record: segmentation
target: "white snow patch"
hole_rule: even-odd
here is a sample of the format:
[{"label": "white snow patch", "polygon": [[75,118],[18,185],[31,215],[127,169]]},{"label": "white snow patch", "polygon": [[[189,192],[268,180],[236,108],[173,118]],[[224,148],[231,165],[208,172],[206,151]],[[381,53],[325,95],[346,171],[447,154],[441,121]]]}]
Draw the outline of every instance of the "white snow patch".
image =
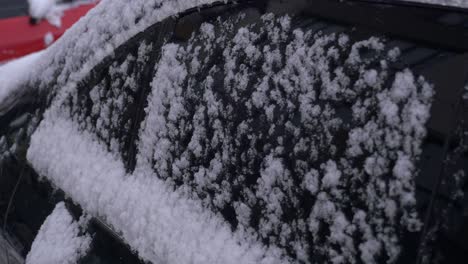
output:
[{"label": "white snow patch", "polygon": [[415,2],[431,4],[434,4],[446,6],[463,7],[468,7],[468,1],[466,0],[408,0],[406,1]]},{"label": "white snow patch", "polygon": [[404,99],[408,98],[408,97],[412,91],[416,90],[415,81],[414,75],[408,70],[406,70],[403,72],[397,73],[394,83],[392,87],[391,92],[392,99],[398,102]]},{"label": "white snow patch", "polygon": [[0,115],[6,112],[13,104],[22,92],[22,88],[26,88],[22,84],[29,79],[32,73],[31,68],[35,66],[40,59],[42,58],[44,51],[40,51],[9,62],[0,66]]},{"label": "white snow patch", "polygon": [[46,219],[40,229],[32,245],[31,249],[26,258],[26,264],[74,264],[85,254],[89,247],[91,239],[88,235],[80,235],[80,229],[79,225],[72,217],[66,208],[64,203],[60,202],[56,206],[52,213]]},{"label": "white snow patch", "polygon": [[54,8],[56,4],[56,0],[28,0],[29,6],[29,12],[32,17],[37,19],[41,19],[46,17]]},{"label": "white snow patch", "polygon": [[376,70],[373,69],[371,70],[366,71],[364,75],[364,79],[367,85],[371,86],[369,87],[373,87],[377,84],[378,80],[378,74]]},{"label": "white snow patch", "polygon": [[29,6],[29,12],[30,16],[38,20],[45,19],[52,25],[57,27],[61,27],[61,18],[63,14],[64,9],[57,4],[57,0],[28,0]]},{"label": "white snow patch", "polygon": [[121,233],[125,240],[145,260],[155,263],[260,263],[268,264],[278,263],[288,263],[274,247],[267,248],[260,243],[247,240],[240,232],[232,233],[229,227],[215,215],[202,207],[199,203],[186,199],[179,193],[173,191],[154,175],[146,175],[147,172],[141,170],[133,175],[126,175],[122,160],[108,152],[106,148],[96,142],[94,136],[86,132],[79,133],[75,123],[56,116],[52,121],[48,116],[31,138],[31,145],[28,151],[28,159],[40,174],[45,176],[77,202],[88,212],[95,216],[101,216],[117,231]]},{"label": "white snow patch", "polygon": [[[30,84],[34,89],[52,89],[57,88],[66,89],[83,79],[95,65],[101,62],[103,58],[112,54],[115,49],[132,37],[148,28],[148,27],[169,17],[191,8],[216,2],[227,2],[214,0],[136,0],[132,1],[120,0],[102,0],[72,27],[66,31],[62,37],[53,45],[49,49],[45,50],[41,60],[37,65],[31,65],[30,70],[34,73],[24,77],[20,82],[10,82],[1,85],[0,90],[11,90],[20,89],[24,85]],[[34,4],[40,6],[39,10],[46,9],[51,4],[40,1]],[[0,96],[0,116],[2,112],[2,101]],[[57,82],[54,86],[49,84]],[[86,1],[78,1],[81,3]]]},{"label": "white snow patch", "polygon": [[468,100],[468,86],[467,84],[464,88],[464,92],[463,97],[464,100]]},{"label": "white snow patch", "polygon": [[49,32],[45,34],[44,37],[44,43],[46,46],[50,46],[54,41],[54,37],[52,33],[50,32]]},{"label": "white snow patch", "polygon": [[322,180],[322,186],[325,188],[331,188],[336,187],[339,183],[341,176],[341,172],[338,170],[337,165],[334,161],[331,160],[324,164],[323,167],[325,171],[325,174]]}]

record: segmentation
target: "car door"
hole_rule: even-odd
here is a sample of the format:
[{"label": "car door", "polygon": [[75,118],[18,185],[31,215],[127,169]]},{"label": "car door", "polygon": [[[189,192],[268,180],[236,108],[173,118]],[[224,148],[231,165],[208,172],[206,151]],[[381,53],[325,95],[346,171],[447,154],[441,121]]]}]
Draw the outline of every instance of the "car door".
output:
[{"label": "car door", "polygon": [[[441,86],[431,87],[431,79],[419,77],[426,69],[459,56],[456,52],[443,50],[429,51],[424,45],[395,38],[376,38],[374,32],[356,30],[351,26],[299,12],[301,5],[273,3],[215,5],[208,8],[194,9],[154,25],[117,49],[112,56],[106,58],[72,89],[57,92],[33,136],[27,155],[33,169],[98,219],[97,228],[115,236],[106,241],[123,240],[138,252],[138,256],[149,261],[178,261],[208,259],[213,253],[221,259],[232,254],[231,260],[257,260],[286,262],[403,262],[416,259],[420,236],[432,238],[442,257],[463,256],[465,249],[459,247],[446,249],[441,245],[456,239],[445,239],[446,230],[424,221],[440,210],[455,214],[454,219],[460,220],[460,207],[446,207],[457,203],[429,183],[437,176],[448,152],[456,165],[447,172],[447,183],[458,194],[466,192],[462,176],[466,171],[466,148],[443,151],[451,130],[430,118],[429,111],[448,111],[445,102],[435,107],[445,94]],[[84,261],[95,259],[116,259],[111,248],[95,246],[104,244],[97,234],[95,244]],[[463,140],[464,128],[460,127],[454,140]],[[250,249],[260,247],[262,258]],[[439,206],[431,205],[431,197],[436,197]],[[105,174],[119,174],[112,178],[105,178]],[[119,200],[127,201],[126,206],[120,207]],[[229,235],[218,241],[220,233]],[[436,230],[436,236],[426,230]],[[441,216],[440,225],[447,219]]]}]

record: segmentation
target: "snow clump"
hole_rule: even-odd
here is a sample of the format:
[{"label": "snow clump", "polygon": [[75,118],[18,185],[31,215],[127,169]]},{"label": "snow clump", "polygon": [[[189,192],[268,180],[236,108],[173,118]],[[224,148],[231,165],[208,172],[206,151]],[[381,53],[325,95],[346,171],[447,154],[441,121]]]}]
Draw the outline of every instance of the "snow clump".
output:
[{"label": "snow clump", "polygon": [[52,213],[46,218],[37,235],[26,258],[26,264],[74,264],[85,254],[89,247],[92,238],[85,234],[81,234],[79,224],[75,221],[66,208],[64,203],[60,202],[56,206]]}]

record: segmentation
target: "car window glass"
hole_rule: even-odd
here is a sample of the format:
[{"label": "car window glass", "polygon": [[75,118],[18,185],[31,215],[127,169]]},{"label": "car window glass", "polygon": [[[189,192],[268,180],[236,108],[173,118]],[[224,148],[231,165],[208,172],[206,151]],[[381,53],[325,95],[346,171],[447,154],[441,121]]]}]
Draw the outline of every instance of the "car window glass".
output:
[{"label": "car window glass", "polygon": [[165,38],[169,37],[172,30],[172,19],[167,19],[166,21],[158,24],[144,32],[115,51],[114,55],[103,60],[103,62],[90,72],[89,76],[79,83],[75,89],[69,93],[64,101],[64,110],[69,112],[72,119],[83,129],[95,134],[99,140],[107,146],[110,152],[121,156],[128,170],[132,170],[135,153],[135,143],[141,121],[143,117],[142,113],[145,106],[145,100],[154,67],[155,60],[158,56],[160,47]]},{"label": "car window glass", "polygon": [[[398,57],[398,50],[385,48],[384,40],[378,38],[352,39],[345,28],[322,21],[300,17],[277,17],[272,14],[262,15],[253,8],[203,23],[188,42],[177,42],[165,45],[156,69],[148,102],[147,115],[140,138],[137,168],[151,170],[169,185],[200,201],[231,224],[232,228],[257,237],[268,245],[276,245],[294,258],[316,262],[331,261],[338,257],[345,262],[386,260],[395,261],[401,252],[400,241],[402,232],[420,230],[421,226],[416,210],[415,187],[413,180],[429,113],[432,88],[426,81],[407,70],[397,71],[389,65]],[[242,26],[236,26],[248,19],[255,20]],[[366,255],[358,252],[365,249]]]},{"label": "car window glass", "polygon": [[451,134],[451,136],[444,150],[439,150],[440,155],[446,155],[443,158],[443,167],[436,171],[440,174],[436,181],[431,182],[433,188],[431,189],[433,198],[432,204],[428,204],[430,211],[427,215],[427,226],[428,234],[423,241],[424,243],[422,249],[424,253],[425,261],[432,259],[442,259],[449,262],[456,262],[461,259],[465,259],[468,249],[464,240],[468,233],[467,225],[468,223],[468,183],[467,179],[468,169],[468,93],[466,87],[461,99],[457,105],[456,115],[457,121]]}]

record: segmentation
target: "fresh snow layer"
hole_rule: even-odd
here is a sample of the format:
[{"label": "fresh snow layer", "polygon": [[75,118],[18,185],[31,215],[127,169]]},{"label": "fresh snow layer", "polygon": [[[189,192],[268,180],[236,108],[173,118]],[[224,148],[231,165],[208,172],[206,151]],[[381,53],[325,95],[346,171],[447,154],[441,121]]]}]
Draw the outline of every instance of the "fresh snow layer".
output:
[{"label": "fresh snow layer", "polygon": [[61,26],[61,18],[63,14],[64,6],[58,5],[56,0],[28,0],[29,6],[29,13],[31,17],[39,20],[43,19],[47,19],[48,22],[52,25],[59,27]]},{"label": "fresh snow layer", "polygon": [[36,65],[43,55],[45,51],[38,51],[40,52],[33,53],[23,57],[6,63],[7,64],[0,65],[0,115],[9,109],[18,98],[24,90],[23,89],[25,88],[24,83],[30,78],[32,73],[31,69]]},{"label": "fresh snow layer", "polygon": [[46,218],[37,235],[26,258],[26,264],[76,264],[80,257],[84,255],[88,249],[90,244],[91,238],[86,235],[80,235],[80,225],[75,221],[66,208],[64,203],[60,202],[56,206],[52,213]]},{"label": "fresh snow layer", "polygon": [[[13,77],[11,82],[6,75],[0,73],[0,116],[2,112],[2,107],[5,103],[5,94],[27,86],[35,89],[60,89],[67,84],[78,82],[96,65],[104,58],[109,55],[119,46],[129,39],[157,22],[191,8],[215,2],[224,2],[213,0],[136,0],[132,1],[120,0],[103,0],[83,17],[58,40],[57,45],[53,45],[42,53],[41,60],[33,65],[29,65],[29,70],[33,74],[26,74],[22,71],[9,71]],[[51,4],[51,0],[45,0],[32,3],[37,6],[40,11]],[[32,88],[28,92],[33,92]]]},{"label": "fresh snow layer", "polygon": [[[34,65],[31,69],[35,73],[29,78],[23,78],[25,83],[35,88],[50,89],[64,86],[66,82],[79,82],[86,74],[92,68],[105,57],[111,54],[114,49],[149,26],[168,17],[190,8],[215,2],[224,2],[213,0],[136,0],[132,1],[118,0],[103,0],[71,28],[58,40],[59,44],[52,47],[45,52],[46,54],[38,65]],[[12,90],[20,87],[16,83],[11,83],[10,88],[3,85],[2,89]],[[38,1],[37,5],[41,7],[52,0],[29,0]],[[468,4],[468,1],[458,0],[461,5]],[[424,0],[441,2],[440,0]]]},{"label": "fresh snow layer", "polygon": [[[166,43],[156,64],[144,121],[140,130],[136,170],[127,174],[122,155],[124,146],[116,131],[126,130],[122,116],[135,99],[130,95],[139,88],[137,65],[146,65],[154,47],[142,40],[137,51],[112,63],[108,70],[110,81],[104,80],[91,87],[75,85],[72,81],[61,87],[32,138],[27,158],[38,173],[64,191],[86,211],[110,224],[143,259],[157,263],[281,263],[296,262],[311,263],[311,256],[337,263],[375,263],[378,258],[387,258],[389,263],[396,262],[401,251],[400,241],[403,230],[416,231],[422,226],[415,211],[414,180],[417,170],[414,164],[418,159],[431,104],[432,88],[423,78],[417,78],[408,70],[394,73],[388,66],[398,55],[398,51],[386,51],[384,43],[376,37],[353,43],[346,34],[316,35],[292,29],[290,18],[267,15],[260,17],[261,31],[256,31],[255,26],[238,28],[243,16],[212,24],[206,22],[186,45]],[[237,229],[222,217],[220,210],[226,206],[234,207]],[[343,117],[339,108],[345,104],[349,117]],[[85,105],[80,105],[80,98],[89,98]],[[304,196],[312,197],[304,208]],[[285,218],[285,208],[290,208],[289,217]],[[366,56],[361,56],[362,50],[367,50]],[[254,218],[260,223],[253,227]]]},{"label": "fresh snow layer", "polygon": [[50,32],[49,32],[45,34],[44,37],[44,43],[46,46],[50,46],[54,41],[54,37],[52,33]]},{"label": "fresh snow layer", "polygon": [[[389,263],[396,262],[401,251],[400,230],[417,231],[421,225],[415,212],[414,177],[417,172],[415,165],[425,133],[424,123],[428,120],[432,89],[422,78],[417,78],[408,70],[394,73],[388,65],[397,52],[393,51],[387,58],[384,42],[376,37],[353,43],[346,34],[315,35],[292,27],[289,17],[275,18],[272,14],[260,17],[257,26],[236,28],[243,16],[215,24],[205,23],[186,45],[166,44],[157,65],[140,138],[137,168],[149,168],[165,182],[215,212],[234,207],[237,229],[252,232],[267,244],[276,245],[294,256],[296,260],[310,263],[314,257],[336,263],[373,262],[385,255]],[[96,127],[97,135],[109,130],[105,127]],[[105,115],[98,123],[105,123]],[[102,108],[106,102],[97,102]],[[364,57],[363,50],[370,52]]]},{"label": "fresh snow layer", "polygon": [[46,176],[77,202],[89,213],[95,216],[100,216],[118,231],[133,249],[137,250],[140,257],[154,263],[234,263],[258,263],[271,264],[289,263],[273,248],[268,249],[258,242],[248,242],[240,238],[241,234],[233,234],[227,225],[221,221],[213,214],[203,208],[196,202],[185,199],[178,193],[173,191],[157,178],[146,175],[126,175],[122,162],[97,142],[94,136],[86,132],[80,133],[76,124],[59,117],[51,122],[44,122],[33,136],[28,155],[29,161],[35,164],[35,170]]},{"label": "fresh snow layer", "polygon": [[46,55],[40,64],[34,67],[35,73],[34,78],[30,78],[30,84],[39,81],[39,88],[61,88],[67,83],[79,82],[89,71],[107,56],[113,53],[114,49],[121,45],[129,39],[157,22],[191,8],[215,2],[224,2],[213,0],[136,0],[132,1],[120,0],[102,0],[96,7],[92,9],[71,28],[52,46],[46,51]]},{"label": "fresh snow layer", "polygon": [[461,7],[466,8],[464,7],[468,7],[468,1],[466,0],[406,0],[408,1],[424,3],[441,5],[448,6]]},{"label": "fresh snow layer", "polygon": [[56,0],[28,0],[29,6],[29,12],[32,17],[39,19],[45,18],[54,8],[56,4]]},{"label": "fresh snow layer", "polygon": [[[104,0],[47,51],[28,83],[51,89],[51,95],[57,95],[31,140],[27,158],[36,170],[64,191],[86,211],[110,224],[143,259],[157,263],[288,263],[287,250],[299,261],[309,263],[310,252],[332,262],[356,262],[373,263],[382,256],[395,263],[400,251],[400,234],[403,230],[418,231],[420,225],[415,209],[414,187],[415,163],[419,156],[432,96],[432,87],[408,70],[389,74],[384,45],[377,37],[351,44],[347,35],[314,36],[299,30],[292,32],[289,18],[273,19],[271,15],[263,17],[266,27],[262,34],[248,27],[231,32],[237,23],[225,24],[220,37],[213,24],[204,24],[187,46],[166,44],[156,68],[146,111],[147,115],[140,132],[137,167],[134,173],[127,173],[120,153],[123,149],[111,129],[120,129],[121,114],[133,100],[128,94],[137,89],[133,74],[127,74],[132,64],[145,62],[152,47],[141,43],[143,58],[130,56],[119,65],[115,63],[110,67],[111,89],[106,90],[106,81],[88,89],[92,105],[89,114],[80,114],[86,108],[66,103],[78,101],[78,84],[93,67],[120,45],[149,26],[181,11],[212,1]],[[233,207],[239,224],[236,230],[220,216],[219,209],[227,204]],[[284,204],[303,215],[282,223]],[[307,213],[303,214],[299,200],[305,192],[314,198]],[[353,123],[341,119],[337,105],[348,105]],[[377,54],[372,64],[359,55],[365,49]],[[260,223],[257,229],[251,227],[252,213],[257,213]],[[338,145],[334,144],[334,136],[340,132],[346,138]],[[239,197],[233,195],[232,186],[242,187]],[[392,62],[399,54],[394,49],[387,57]],[[221,64],[209,70],[213,56]],[[238,124],[238,109],[247,114]],[[283,131],[287,137],[278,137],[274,131]],[[260,39],[267,39],[271,45],[261,44]],[[246,177],[258,177],[248,184]],[[342,67],[331,67],[338,62]]]}]

